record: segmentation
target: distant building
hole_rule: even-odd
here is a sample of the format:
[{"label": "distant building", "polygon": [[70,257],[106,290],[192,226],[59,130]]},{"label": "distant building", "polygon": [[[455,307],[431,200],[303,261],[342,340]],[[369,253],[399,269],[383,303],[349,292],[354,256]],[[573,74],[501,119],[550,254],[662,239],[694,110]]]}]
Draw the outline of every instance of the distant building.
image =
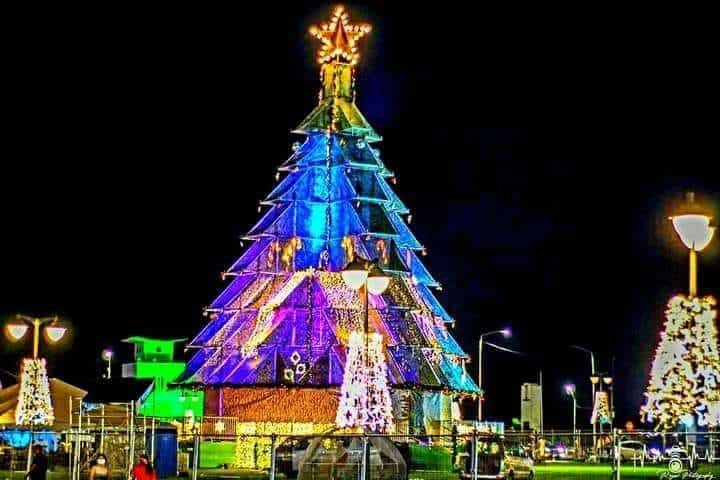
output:
[{"label": "distant building", "polygon": [[542,426],[542,390],[541,385],[533,383],[524,383],[521,387],[521,429],[528,430],[540,431]]},{"label": "distant building", "polygon": [[135,349],[134,362],[122,365],[122,378],[131,378],[144,380],[152,380],[152,382],[139,399],[139,413],[144,416],[168,419],[194,419],[203,416],[204,398],[204,391],[183,387],[174,387],[170,385],[185,371],[185,362],[174,358],[175,345],[186,339],[157,339],[135,336],[124,340],[124,342],[134,344]]}]

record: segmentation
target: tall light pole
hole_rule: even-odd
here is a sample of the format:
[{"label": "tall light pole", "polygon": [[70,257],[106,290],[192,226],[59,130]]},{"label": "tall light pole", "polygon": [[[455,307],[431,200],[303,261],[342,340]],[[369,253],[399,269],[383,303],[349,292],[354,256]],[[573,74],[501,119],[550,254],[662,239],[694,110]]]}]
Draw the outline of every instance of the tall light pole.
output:
[{"label": "tall light pole", "polygon": [[[367,412],[368,407],[370,386],[368,381],[369,375],[369,294],[380,295],[386,290],[390,282],[390,277],[378,266],[374,263],[357,258],[346,266],[341,273],[343,280],[348,286],[362,295],[364,315],[363,327],[365,344],[364,367],[366,373],[365,378],[365,384],[366,393],[365,397],[366,405],[364,406]],[[370,480],[370,448],[366,437],[364,438],[363,447],[363,458],[361,477],[364,480]]]},{"label": "tall light pole", "polygon": [[484,338],[488,336],[499,334],[506,338],[511,337],[511,331],[508,327],[503,329],[497,330],[484,333],[480,335],[478,345],[478,386],[481,392],[481,394],[478,400],[478,422],[482,421],[482,406],[484,394],[482,392],[482,366],[483,352]]},{"label": "tall light pole", "polygon": [[573,406],[573,413],[572,417],[573,421],[572,425],[573,435],[577,432],[577,402],[575,392],[576,394],[576,386],[573,384],[565,384],[564,387],[565,393],[572,398]]},{"label": "tall light pole", "polygon": [[682,208],[678,215],[670,217],[674,228],[683,243],[689,250],[689,294],[690,298],[697,296],[697,253],[707,247],[712,240],[716,228],[710,226],[711,217],[705,213],[707,212],[695,203],[694,193],[691,192],[686,195],[686,203]]},{"label": "tall light pole", "polygon": [[6,332],[11,341],[20,341],[29,330],[29,326],[33,326],[33,359],[37,359],[39,354],[39,339],[41,330],[41,326],[46,325],[43,331],[49,343],[57,343],[62,339],[67,331],[67,328],[61,325],[57,316],[40,318],[17,314],[14,320],[6,325]]},{"label": "tall light pole", "polygon": [[101,354],[101,358],[107,363],[106,368],[106,377],[108,380],[111,379],[111,364],[114,353],[112,349],[108,348],[107,348],[103,350]]},{"label": "tall light pole", "polygon": [[576,394],[576,386],[573,384],[565,384],[564,389],[566,394],[572,398],[573,411],[572,420],[573,443],[575,455],[577,455],[577,419],[577,402],[575,392]]},{"label": "tall light pole", "polygon": [[[576,345],[571,345],[570,347],[584,352],[589,354],[590,358],[591,368],[591,404],[594,405],[596,393],[596,385],[598,383],[593,380],[596,376],[595,363],[595,355],[593,351],[584,347]],[[593,437],[593,450],[596,444],[596,439],[597,427],[595,421],[592,425]]]},{"label": "tall light pole", "polygon": [[341,273],[344,281],[349,287],[361,293],[362,295],[364,310],[364,331],[366,338],[366,347],[367,345],[367,335],[369,332],[369,293],[376,295],[380,295],[388,288],[390,281],[390,277],[378,266],[372,262],[366,261],[358,258],[346,266]]}]

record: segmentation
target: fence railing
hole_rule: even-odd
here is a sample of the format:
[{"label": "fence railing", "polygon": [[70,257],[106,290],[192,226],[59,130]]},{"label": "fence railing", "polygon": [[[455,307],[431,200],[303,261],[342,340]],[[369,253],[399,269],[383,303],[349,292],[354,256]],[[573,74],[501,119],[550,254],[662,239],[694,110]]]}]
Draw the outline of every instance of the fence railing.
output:
[{"label": "fence railing", "polygon": [[[140,454],[148,454],[161,477],[187,477],[192,479],[285,480],[376,480],[476,480],[488,477],[583,480],[658,477],[679,472],[698,472],[720,476],[720,432],[629,432],[616,430],[600,435],[589,432],[547,432],[543,435],[531,432],[506,431],[501,435],[453,430],[449,435],[411,435],[405,432],[383,435],[338,432],[258,434],[243,432],[243,425],[226,417],[205,417],[192,432],[182,431],[181,426],[137,421],[132,426],[74,429],[59,434],[56,443],[47,446],[51,480],[86,480],[98,455],[104,454],[111,471],[111,480],[130,478],[133,465]],[[0,455],[0,479],[19,479],[24,475],[28,452],[27,444],[3,449]],[[31,441],[43,443],[47,437],[37,431]]]}]

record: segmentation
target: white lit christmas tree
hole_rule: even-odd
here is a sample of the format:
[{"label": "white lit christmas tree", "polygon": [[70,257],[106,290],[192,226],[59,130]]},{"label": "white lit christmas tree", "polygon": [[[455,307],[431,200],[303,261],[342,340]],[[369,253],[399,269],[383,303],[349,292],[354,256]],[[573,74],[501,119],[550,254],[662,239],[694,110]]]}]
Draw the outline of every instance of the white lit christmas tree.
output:
[{"label": "white lit christmas tree", "polygon": [[45,359],[32,359],[28,358],[23,360],[20,379],[21,379],[18,402],[15,415],[17,425],[28,426],[48,426],[53,424],[54,416]]},{"label": "white lit christmas tree", "polygon": [[595,424],[599,423],[604,424],[611,424],[611,414],[607,392],[603,391],[596,391],[595,398],[591,419],[591,424]]},{"label": "white lit christmas tree", "polygon": [[694,297],[677,296],[670,300],[666,314],[666,321],[651,369],[650,380],[646,393],[646,403],[641,409],[641,415],[644,421],[655,423],[658,429],[674,428],[682,418],[695,417],[698,425],[712,427],[720,425],[720,356],[718,352],[718,338],[715,322],[716,312],[713,308],[717,302],[711,297],[698,298]]},{"label": "white lit christmas tree", "polygon": [[364,333],[355,331],[350,334],[349,338],[347,359],[336,420],[336,424],[342,428],[362,428],[376,432],[385,432],[392,426],[392,411],[391,398],[388,383],[387,366],[383,351],[383,339],[381,334],[370,332],[366,346]]}]

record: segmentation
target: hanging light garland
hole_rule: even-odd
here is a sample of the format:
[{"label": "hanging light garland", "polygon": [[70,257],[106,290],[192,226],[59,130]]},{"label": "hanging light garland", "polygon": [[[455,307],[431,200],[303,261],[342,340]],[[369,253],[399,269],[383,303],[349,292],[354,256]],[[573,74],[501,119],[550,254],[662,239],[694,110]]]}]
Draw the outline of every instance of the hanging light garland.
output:
[{"label": "hanging light garland", "polygon": [[341,245],[345,253],[345,262],[346,264],[354,262],[355,257],[355,248],[352,236],[344,236]]},{"label": "hanging light garland", "polygon": [[243,357],[254,356],[257,348],[268,336],[276,308],[280,306],[295,289],[307,278],[313,275],[315,269],[308,269],[308,270],[294,273],[290,278],[279,290],[274,296],[261,307],[256,318],[256,322],[252,333],[241,349]]},{"label": "hanging light garland", "polygon": [[286,270],[290,269],[294,262],[296,252],[302,249],[302,240],[296,236],[292,238],[282,247],[281,260]]}]

